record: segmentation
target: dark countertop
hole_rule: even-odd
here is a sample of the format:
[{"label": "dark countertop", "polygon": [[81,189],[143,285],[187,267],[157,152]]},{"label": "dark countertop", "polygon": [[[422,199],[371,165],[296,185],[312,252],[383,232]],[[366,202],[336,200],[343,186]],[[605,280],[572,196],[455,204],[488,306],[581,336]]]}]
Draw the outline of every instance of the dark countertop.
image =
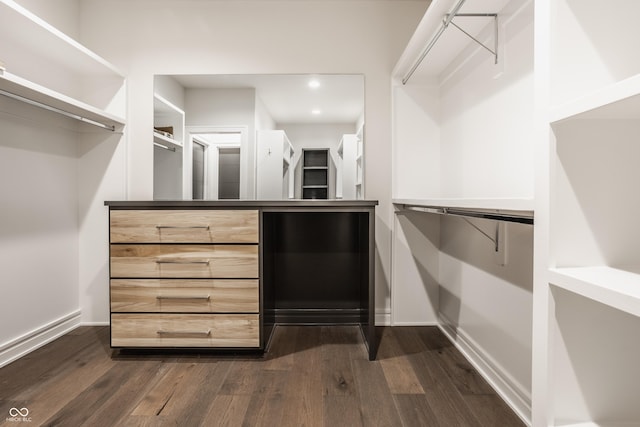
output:
[{"label": "dark countertop", "polygon": [[334,199],[330,200],[294,199],[288,200],[163,200],[129,201],[105,201],[104,205],[114,208],[173,208],[240,207],[245,208],[249,207],[262,208],[296,209],[327,208],[351,209],[356,208],[372,208],[379,204],[377,200],[350,200]]}]

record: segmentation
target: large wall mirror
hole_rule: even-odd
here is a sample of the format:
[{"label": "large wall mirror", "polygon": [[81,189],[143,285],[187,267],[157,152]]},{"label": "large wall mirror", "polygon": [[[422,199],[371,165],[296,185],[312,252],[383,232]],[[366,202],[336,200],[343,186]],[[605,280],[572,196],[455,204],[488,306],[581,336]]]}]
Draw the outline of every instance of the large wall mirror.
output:
[{"label": "large wall mirror", "polygon": [[292,75],[156,75],[154,81],[154,199],[205,199],[250,199],[269,200],[292,199],[362,199],[364,192],[363,171],[364,133],[364,77],[360,75]]}]

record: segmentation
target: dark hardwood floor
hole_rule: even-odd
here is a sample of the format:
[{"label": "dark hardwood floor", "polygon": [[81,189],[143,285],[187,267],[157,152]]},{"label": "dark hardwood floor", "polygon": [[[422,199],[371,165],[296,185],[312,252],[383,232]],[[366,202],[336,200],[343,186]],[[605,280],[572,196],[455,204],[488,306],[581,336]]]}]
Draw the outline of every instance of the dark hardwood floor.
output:
[{"label": "dark hardwood floor", "polygon": [[[377,361],[369,362],[358,328],[349,326],[281,326],[276,329],[270,351],[265,357],[200,354],[118,354],[109,349],[109,327],[81,327],[32,353],[0,369],[0,424],[4,426],[221,426],[443,426],[486,426],[507,427],[524,425],[436,327],[380,327],[381,338]],[[27,408],[31,422],[17,422],[9,416],[10,408]]]}]

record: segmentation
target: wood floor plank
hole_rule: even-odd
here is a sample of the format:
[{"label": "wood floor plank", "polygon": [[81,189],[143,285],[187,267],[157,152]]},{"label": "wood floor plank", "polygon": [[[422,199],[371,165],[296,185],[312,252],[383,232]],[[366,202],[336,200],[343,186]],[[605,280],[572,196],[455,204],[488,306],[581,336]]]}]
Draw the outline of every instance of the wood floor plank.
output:
[{"label": "wood floor plank", "polygon": [[[101,392],[107,395],[107,399],[102,406],[96,409],[85,422],[86,425],[98,427],[102,426],[107,427],[114,425],[129,425],[130,414],[136,406],[139,401],[146,393],[163,364],[160,360],[138,361],[133,361],[128,363],[135,363],[135,371],[127,378],[125,378],[121,385],[109,396],[107,390],[101,387]],[[105,375],[112,374],[109,370]]]},{"label": "wood floor plank", "polygon": [[223,427],[242,426],[251,398],[249,395],[223,395],[219,394],[215,396],[212,404],[199,425],[205,427]]},{"label": "wood floor plank", "polygon": [[495,394],[493,390],[483,377],[473,367],[455,347],[449,347],[438,351],[439,359],[443,369],[449,375],[458,391],[463,395],[470,394],[488,395]]},{"label": "wood floor plank", "polygon": [[19,394],[27,393],[26,389],[42,383],[48,379],[55,376],[66,367],[66,362],[73,359],[79,353],[88,347],[96,344],[99,336],[108,334],[108,327],[79,327],[74,334],[69,333],[0,369],[0,400],[10,399]]},{"label": "wood floor plank", "polygon": [[287,412],[282,420],[282,426],[323,426],[323,390],[321,364],[321,328],[305,326],[295,327],[297,331],[296,344],[296,352],[294,356],[294,361],[285,390],[286,408]]},{"label": "wood floor plank", "polygon": [[131,413],[131,415],[138,416],[150,416],[152,417],[160,415],[169,401],[173,396],[178,385],[183,378],[190,375],[190,370],[193,370],[195,365],[191,364],[185,364],[172,363],[164,365],[159,371],[153,384],[136,406]]},{"label": "wood floor plank", "polygon": [[170,355],[158,354],[114,354],[109,347],[109,329],[102,327],[80,328],[0,370],[0,413],[7,413],[11,407],[28,407],[34,425],[119,426],[277,426],[399,426],[524,427],[519,418],[493,391],[437,327],[412,327],[380,328],[381,338],[377,361],[368,361],[359,328],[352,326],[278,326],[274,332],[272,351],[263,357],[244,354],[223,356],[211,353]]},{"label": "wood floor plank", "polygon": [[495,395],[468,395],[464,396],[465,401],[475,416],[480,422],[482,426],[523,427],[524,423],[508,405],[501,399],[501,398]]},{"label": "wood floor plank", "polygon": [[254,393],[251,397],[242,425],[244,427],[264,427],[281,426],[283,418],[285,417],[285,410],[289,411],[283,394],[274,394]]},{"label": "wood floor plank", "polygon": [[263,369],[268,370],[274,370],[283,371],[290,370],[293,364],[296,343],[295,340],[296,334],[294,333],[295,329],[286,327],[276,327],[272,335],[269,351],[265,357]]},{"label": "wood floor plank", "polygon": [[71,358],[66,362],[62,363],[61,369],[57,370],[54,376],[49,377],[40,384],[35,384],[17,395],[14,400],[22,402],[24,407],[28,408],[36,425],[41,424],[54,415],[108,371],[116,363],[107,356],[104,347],[97,345],[91,345],[86,347]]},{"label": "wood floor plank", "polygon": [[160,414],[165,418],[164,422],[158,425],[186,425],[191,426],[198,425],[208,413],[213,401],[228,373],[229,364],[225,361],[215,362],[209,361],[205,362],[190,362],[195,366],[190,375],[184,376],[176,386],[174,393]]},{"label": "wood floor plank", "polygon": [[[121,362],[114,365],[92,384],[89,386],[60,410],[45,422],[46,425],[64,425],[77,426],[82,425],[97,412],[105,406],[110,397],[122,393],[125,397],[127,394],[126,387],[130,379],[135,376],[141,379],[145,379],[145,375],[140,375],[140,366],[135,362]],[[106,414],[109,418],[106,419],[94,418],[95,424],[106,423],[102,425],[109,425],[113,420],[112,418],[113,414]],[[120,400],[120,403],[125,404],[128,402]],[[124,408],[115,408],[121,410]],[[149,374],[147,379],[151,377]]]},{"label": "wood floor plank", "polygon": [[352,361],[354,374],[357,386],[364,426],[401,426],[401,419],[393,402],[391,392],[388,386],[382,368],[378,362],[371,363],[365,359],[357,359]]},{"label": "wood floor plank", "polygon": [[386,334],[383,349],[383,353],[380,357],[380,362],[387,383],[392,394],[424,394],[424,391],[409,359],[408,355],[404,354],[396,336],[393,328],[389,328],[389,333]]},{"label": "wood floor plank", "polygon": [[331,394],[323,396],[324,411],[323,416],[324,422],[324,426],[344,426],[355,427],[366,426],[363,422],[363,414],[360,408],[360,400],[358,396],[354,394]]},{"label": "wood floor plank", "polygon": [[351,357],[354,351],[360,350],[360,338],[358,335],[358,330],[354,327],[325,327],[321,328],[322,352],[322,365],[321,365],[323,389],[323,395],[352,395],[356,394],[355,380],[351,363]]},{"label": "wood floor plank", "polygon": [[425,393],[421,394],[397,394],[393,396],[394,401],[402,420],[403,427],[422,427],[426,426],[433,427],[447,427],[451,425],[441,425],[438,421],[426,398]]}]

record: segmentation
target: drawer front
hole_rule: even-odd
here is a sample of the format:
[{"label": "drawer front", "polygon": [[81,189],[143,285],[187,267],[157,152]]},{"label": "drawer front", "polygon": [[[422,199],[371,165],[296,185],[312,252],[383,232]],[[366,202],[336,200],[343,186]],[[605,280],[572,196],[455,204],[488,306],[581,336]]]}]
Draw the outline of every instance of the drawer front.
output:
[{"label": "drawer front", "polygon": [[110,239],[112,243],[258,243],[259,235],[259,216],[257,210],[110,210]]},{"label": "drawer front", "polygon": [[259,281],[255,280],[180,279],[112,279],[110,288],[111,294],[111,312],[196,312],[205,313],[209,312],[230,313],[257,313],[259,309]]},{"label": "drawer front", "polygon": [[111,345],[117,347],[259,347],[259,314],[135,314],[113,313],[111,320]]},{"label": "drawer front", "polygon": [[259,264],[258,245],[137,245],[117,244],[110,247],[111,254],[110,263],[112,278],[259,278]]}]

